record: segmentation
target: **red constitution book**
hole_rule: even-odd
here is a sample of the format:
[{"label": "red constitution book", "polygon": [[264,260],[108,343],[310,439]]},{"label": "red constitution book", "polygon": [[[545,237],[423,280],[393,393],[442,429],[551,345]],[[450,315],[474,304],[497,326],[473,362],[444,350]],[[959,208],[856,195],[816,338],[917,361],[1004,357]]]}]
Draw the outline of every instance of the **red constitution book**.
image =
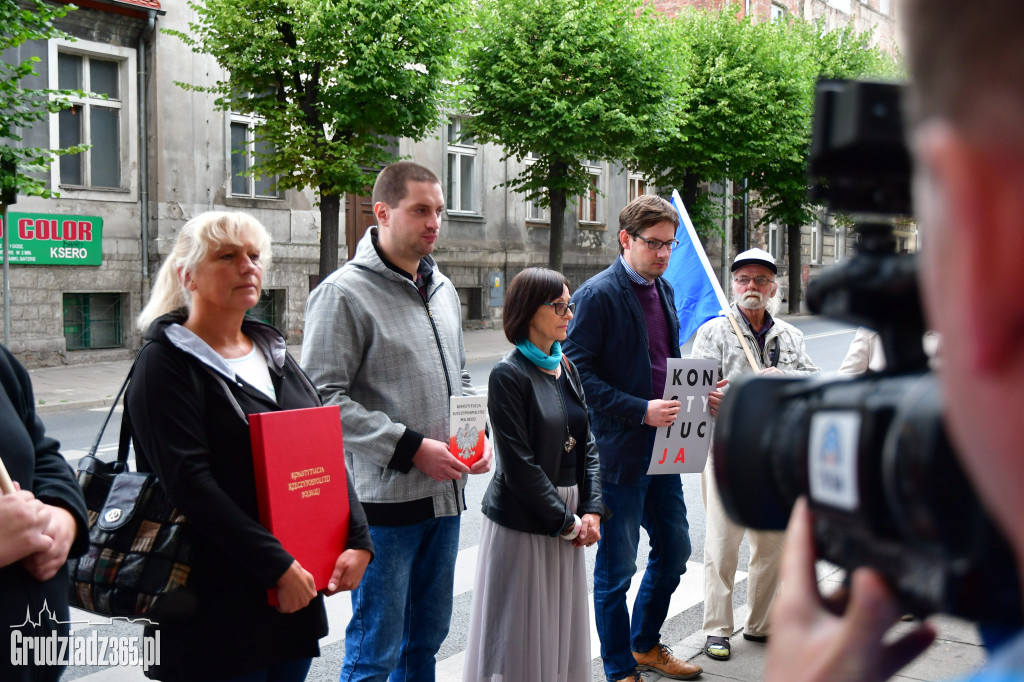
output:
[{"label": "red constitution book", "polygon": [[[349,504],[339,406],[331,406],[253,414],[249,415],[254,468],[261,523],[280,541],[285,550],[314,576],[317,591],[326,588],[338,557],[346,546],[349,523]],[[272,606],[278,605],[276,589],[269,589],[268,600]]]}]

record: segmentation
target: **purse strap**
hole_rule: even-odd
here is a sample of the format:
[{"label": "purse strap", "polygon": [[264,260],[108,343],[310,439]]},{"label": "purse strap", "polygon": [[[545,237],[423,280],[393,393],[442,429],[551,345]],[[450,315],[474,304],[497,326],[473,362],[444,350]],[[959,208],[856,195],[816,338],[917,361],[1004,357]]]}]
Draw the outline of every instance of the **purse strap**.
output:
[{"label": "purse strap", "polygon": [[[95,439],[88,452],[88,457],[95,457],[103,435],[110,420],[125,391],[134,371],[141,353],[150,342],[146,342],[140,349],[133,360],[132,365],[114,400],[103,422]],[[117,461],[126,466],[130,439],[127,416],[127,411],[123,411]]]}]

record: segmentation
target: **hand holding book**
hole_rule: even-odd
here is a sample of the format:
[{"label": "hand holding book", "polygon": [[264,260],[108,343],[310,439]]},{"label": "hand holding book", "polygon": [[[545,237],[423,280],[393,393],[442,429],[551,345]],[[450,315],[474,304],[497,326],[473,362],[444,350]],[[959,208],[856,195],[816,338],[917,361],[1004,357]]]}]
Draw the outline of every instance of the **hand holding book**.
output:
[{"label": "hand holding book", "polygon": [[316,596],[317,592],[313,575],[307,571],[295,560],[277,582],[277,600],[276,609],[282,613],[293,613],[302,609]]}]

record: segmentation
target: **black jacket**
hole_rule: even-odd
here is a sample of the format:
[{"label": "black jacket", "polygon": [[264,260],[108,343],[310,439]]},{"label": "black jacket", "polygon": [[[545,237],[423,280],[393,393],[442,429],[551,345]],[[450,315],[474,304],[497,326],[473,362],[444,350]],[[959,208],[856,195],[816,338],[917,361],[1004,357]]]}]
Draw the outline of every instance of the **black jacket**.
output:
[{"label": "black jacket", "polygon": [[[517,349],[510,352],[491,370],[488,388],[488,412],[497,467],[482,504],[482,513],[496,523],[519,531],[556,536],[572,521],[573,514],[558,495],[554,481],[558,480],[565,438],[565,412],[558,395],[555,377],[540,370]],[[606,518],[607,511],[602,502],[597,446],[589,427],[586,446],[577,448],[576,476],[579,489],[578,516],[594,512]],[[586,410],[581,382],[574,366],[569,362],[568,384],[572,387],[572,397]]]},{"label": "black jacket", "polygon": [[[141,351],[124,400],[140,471],[156,471],[171,501],[185,515],[192,530],[193,563],[188,586],[197,592],[198,612],[187,622],[161,622],[161,667],[146,674],[157,679],[193,680],[205,676],[236,675],[291,659],[319,655],[318,639],[328,632],[322,595],[295,614],[281,614],[267,604],[267,589],[273,586],[294,560],[260,523],[248,425],[224,391],[229,390],[242,411],[246,414],[319,406],[319,396],[288,354],[278,331],[247,317],[242,330],[265,351],[278,402],[234,376],[220,357],[177,323],[185,321],[182,312],[158,318],[146,334],[149,343]],[[348,548],[372,549],[368,525],[349,478],[350,523]]]},{"label": "black jacket", "polygon": [[[34,400],[28,373],[6,348],[0,347],[0,432],[0,455],[12,479],[45,503],[67,509],[77,521],[77,533],[70,552],[71,556],[78,556],[87,549],[88,531],[85,503],[73,471],[59,451],[59,442],[45,435],[45,430],[34,409]],[[0,569],[0,628],[6,644],[0,647],[0,679],[9,682],[24,680],[56,680],[63,669],[40,670],[31,665],[12,666],[10,652],[12,626],[24,623],[27,615],[38,622],[44,603],[58,620],[68,622],[68,579],[66,566],[48,581],[39,582],[24,569],[19,561]],[[53,630],[67,635],[68,625],[59,626],[45,615],[40,626],[21,628],[24,636],[48,636]]]}]

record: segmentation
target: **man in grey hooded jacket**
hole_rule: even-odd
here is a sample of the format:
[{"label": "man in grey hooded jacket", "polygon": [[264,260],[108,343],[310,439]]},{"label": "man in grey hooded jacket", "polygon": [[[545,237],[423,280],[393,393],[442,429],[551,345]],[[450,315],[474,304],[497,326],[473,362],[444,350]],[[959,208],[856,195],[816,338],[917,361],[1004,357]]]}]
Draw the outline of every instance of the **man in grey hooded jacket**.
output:
[{"label": "man in grey hooded jacket", "polygon": [[431,255],[439,233],[444,200],[440,182],[430,170],[412,162],[397,162],[382,170],[372,190],[376,223],[359,242],[353,259],[327,278],[309,295],[301,361],[326,403],[340,405],[347,465],[368,518],[376,554],[359,588],[353,592],[353,616],[346,630],[346,650],[340,680],[424,680],[434,678],[435,655],[449,631],[460,513],[465,507],[463,490],[468,474],[489,471],[491,450],[470,469],[448,451],[449,397],[473,394],[465,362],[459,297],[451,281],[441,274]]}]

